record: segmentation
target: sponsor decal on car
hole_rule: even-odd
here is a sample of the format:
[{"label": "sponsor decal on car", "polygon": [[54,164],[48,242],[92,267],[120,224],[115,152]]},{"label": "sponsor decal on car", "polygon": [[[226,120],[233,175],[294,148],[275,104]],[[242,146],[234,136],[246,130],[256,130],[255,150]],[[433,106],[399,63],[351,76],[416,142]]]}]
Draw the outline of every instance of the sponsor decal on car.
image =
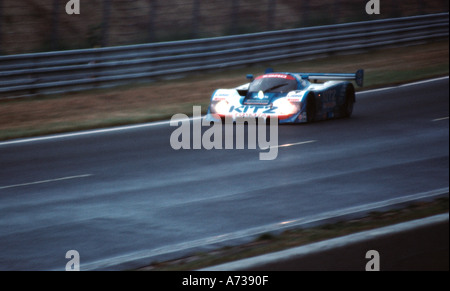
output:
[{"label": "sponsor decal on car", "polygon": [[255,79],[272,78],[278,78],[291,80],[295,80],[296,79],[292,76],[285,74],[267,74],[260,76]]}]

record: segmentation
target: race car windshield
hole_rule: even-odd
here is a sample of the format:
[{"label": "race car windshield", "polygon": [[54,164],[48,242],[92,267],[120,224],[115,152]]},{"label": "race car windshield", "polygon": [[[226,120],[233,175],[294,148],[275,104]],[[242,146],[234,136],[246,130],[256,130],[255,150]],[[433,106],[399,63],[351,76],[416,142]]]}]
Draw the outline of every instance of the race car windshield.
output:
[{"label": "race car windshield", "polygon": [[279,93],[291,91],[297,89],[297,83],[295,79],[279,78],[275,78],[267,77],[265,78],[257,78],[250,84],[249,88],[249,92],[257,92],[262,91],[266,93]]}]

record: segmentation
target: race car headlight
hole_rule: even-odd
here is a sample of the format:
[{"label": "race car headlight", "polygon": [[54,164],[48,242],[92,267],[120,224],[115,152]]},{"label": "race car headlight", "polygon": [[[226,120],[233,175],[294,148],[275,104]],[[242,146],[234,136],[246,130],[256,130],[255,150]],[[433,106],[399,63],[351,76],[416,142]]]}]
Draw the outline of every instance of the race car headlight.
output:
[{"label": "race car headlight", "polygon": [[298,111],[299,111],[299,105],[295,103],[291,103],[291,102],[285,99],[277,99],[273,104],[273,106],[277,107],[276,112],[281,115],[288,115],[293,114]]},{"label": "race car headlight", "polygon": [[213,102],[211,105],[211,111],[214,113],[223,114],[227,113],[229,109],[229,105],[227,101],[225,100],[221,100],[219,101]]}]

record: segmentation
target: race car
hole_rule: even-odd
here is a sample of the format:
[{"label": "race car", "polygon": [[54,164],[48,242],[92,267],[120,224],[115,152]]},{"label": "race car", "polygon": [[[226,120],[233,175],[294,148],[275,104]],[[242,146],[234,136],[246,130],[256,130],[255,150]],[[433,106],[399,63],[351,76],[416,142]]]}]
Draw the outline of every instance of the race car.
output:
[{"label": "race car", "polygon": [[348,117],[352,115],[355,98],[355,90],[352,80],[359,86],[363,86],[364,71],[360,69],[354,73],[300,73],[278,72],[268,69],[264,74],[255,78],[251,75],[246,75],[250,82],[233,89],[219,89],[214,92],[211,97],[206,119],[210,121],[220,121],[230,117],[234,121],[240,117],[251,117],[267,119],[269,117],[277,117],[280,124],[285,123],[304,123],[335,118]]}]

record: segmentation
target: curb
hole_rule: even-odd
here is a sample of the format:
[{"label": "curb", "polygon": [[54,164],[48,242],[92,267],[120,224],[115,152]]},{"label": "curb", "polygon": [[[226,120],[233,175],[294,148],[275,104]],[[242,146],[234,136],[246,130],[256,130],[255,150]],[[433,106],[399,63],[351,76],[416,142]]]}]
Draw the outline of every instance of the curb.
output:
[{"label": "curb", "polygon": [[289,264],[295,264],[295,262],[301,261],[305,256],[319,253],[343,247],[366,242],[390,235],[403,233],[412,230],[423,227],[428,227],[440,223],[444,223],[449,221],[449,213],[445,213],[425,218],[401,223],[393,225],[357,233],[306,245],[255,257],[236,261],[198,270],[199,271],[239,271],[260,269],[267,270],[277,269],[279,265],[289,261]]}]

